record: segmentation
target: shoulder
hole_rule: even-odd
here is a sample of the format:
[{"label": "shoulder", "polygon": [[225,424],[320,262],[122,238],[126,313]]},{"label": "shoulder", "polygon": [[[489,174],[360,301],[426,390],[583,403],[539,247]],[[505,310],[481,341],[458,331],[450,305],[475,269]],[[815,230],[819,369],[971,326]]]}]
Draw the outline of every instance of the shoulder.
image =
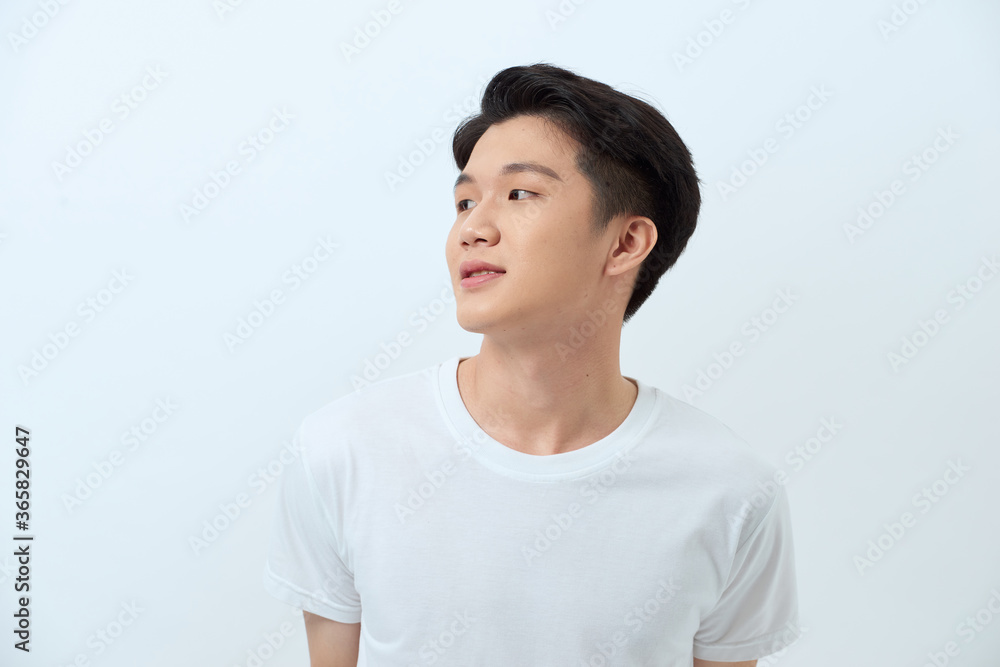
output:
[{"label": "shoulder", "polygon": [[673,444],[665,448],[674,460],[684,467],[684,475],[702,485],[726,507],[727,512],[737,512],[753,523],[769,510],[774,500],[781,494],[785,479],[781,470],[761,452],[719,418],[682,400],[660,391],[662,403],[658,426],[664,429],[665,442],[673,439]]},{"label": "shoulder", "polygon": [[733,472],[741,471],[750,475],[771,474],[776,468],[740,434],[719,418],[680,399],[658,390],[663,402],[660,418],[663,426],[669,429],[672,435],[682,440],[685,448],[714,467]]},{"label": "shoulder", "polygon": [[301,422],[296,433],[299,447],[309,461],[313,462],[362,442],[378,439],[381,435],[396,434],[419,419],[427,419],[428,414],[435,410],[437,376],[440,363],[421,369],[371,383],[327,403],[305,416]]}]

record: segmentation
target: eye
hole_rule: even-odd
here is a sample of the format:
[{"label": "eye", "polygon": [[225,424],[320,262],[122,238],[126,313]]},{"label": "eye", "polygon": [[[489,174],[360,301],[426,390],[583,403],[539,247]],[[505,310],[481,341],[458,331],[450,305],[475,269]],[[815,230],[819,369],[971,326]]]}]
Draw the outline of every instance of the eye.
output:
[{"label": "eye", "polygon": [[462,206],[465,202],[469,202],[473,201],[469,199],[464,199],[459,201],[456,205],[458,212],[461,212],[469,209],[466,208]]},{"label": "eye", "polygon": [[[532,195],[536,194],[536,193],[522,189],[516,189],[511,191],[511,194],[515,193],[520,192],[526,193]],[[520,200],[520,198],[517,199]]]}]

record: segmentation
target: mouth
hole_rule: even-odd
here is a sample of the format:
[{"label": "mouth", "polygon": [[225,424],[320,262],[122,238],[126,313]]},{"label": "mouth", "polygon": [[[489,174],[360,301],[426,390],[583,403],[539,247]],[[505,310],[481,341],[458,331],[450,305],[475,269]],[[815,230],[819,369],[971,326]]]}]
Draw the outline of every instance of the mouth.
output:
[{"label": "mouth", "polygon": [[460,279],[464,280],[470,278],[478,278],[485,275],[505,274],[505,270],[500,267],[478,260],[467,261],[462,262],[459,268]]},{"label": "mouth", "polygon": [[483,270],[479,271],[475,271],[460,280],[460,285],[465,288],[475,287],[485,283],[494,281],[506,274],[502,271],[492,271]]},{"label": "mouth", "polygon": [[480,270],[469,273],[465,273],[462,278],[477,277],[483,275],[501,274],[506,273],[503,271]]}]

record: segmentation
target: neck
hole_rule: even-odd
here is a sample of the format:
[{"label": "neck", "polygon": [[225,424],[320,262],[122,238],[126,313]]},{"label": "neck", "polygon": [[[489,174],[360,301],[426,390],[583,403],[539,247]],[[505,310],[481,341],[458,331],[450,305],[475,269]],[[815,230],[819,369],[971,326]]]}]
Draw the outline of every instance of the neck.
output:
[{"label": "neck", "polygon": [[621,375],[616,345],[613,354],[598,354],[595,349],[580,349],[564,359],[556,352],[515,353],[496,344],[491,337],[485,337],[479,355],[459,361],[457,381],[462,399],[473,418],[486,433],[499,442],[516,450],[535,455],[550,455],[578,449],[598,441],[616,429],[628,415],[637,397],[637,384]]}]

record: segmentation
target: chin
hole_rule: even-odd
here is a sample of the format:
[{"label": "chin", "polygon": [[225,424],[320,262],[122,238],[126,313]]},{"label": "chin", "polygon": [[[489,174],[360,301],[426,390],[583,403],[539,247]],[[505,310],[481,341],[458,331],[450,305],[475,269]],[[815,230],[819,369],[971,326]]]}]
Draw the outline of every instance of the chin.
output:
[{"label": "chin", "polygon": [[458,312],[457,317],[458,324],[461,328],[471,333],[478,333],[482,334],[486,333],[493,323],[492,318],[481,316],[477,316],[466,313]]},{"label": "chin", "polygon": [[471,333],[484,334],[486,333],[487,327],[484,323],[478,321],[470,323],[459,319],[459,326],[466,331]]}]

